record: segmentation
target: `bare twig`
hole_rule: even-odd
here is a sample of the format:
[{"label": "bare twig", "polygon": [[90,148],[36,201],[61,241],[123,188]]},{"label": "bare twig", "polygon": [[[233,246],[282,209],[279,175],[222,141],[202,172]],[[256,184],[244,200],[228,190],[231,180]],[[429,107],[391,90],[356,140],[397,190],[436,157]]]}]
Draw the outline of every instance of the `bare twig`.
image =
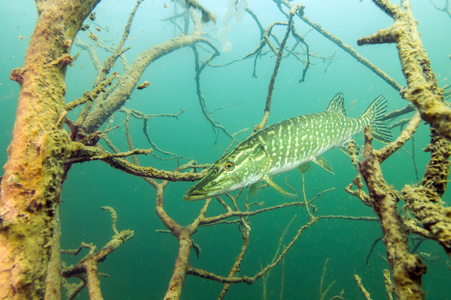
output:
[{"label": "bare twig", "polygon": [[365,299],[370,300],[371,300],[370,293],[366,290],[361,281],[361,278],[356,274],[354,274],[354,278]]},{"label": "bare twig", "polygon": [[81,279],[84,282],[82,286],[76,286],[75,290],[69,291],[69,298],[74,298],[81,290],[85,286],[87,286],[90,299],[103,299],[101,294],[99,276],[97,270],[98,263],[104,261],[108,255],[114,251],[125,242],[133,237],[134,232],[130,230],[124,230],[119,233],[116,229],[116,225],[117,215],[115,211],[112,207],[104,206],[102,209],[111,213],[112,219],[112,228],[115,233],[112,238],[103,248],[96,252],[96,248],[94,245],[82,243],[78,249],[74,251],[63,251],[63,253],[76,255],[80,252],[81,248],[87,248],[91,249],[89,253],[74,266],[67,267],[62,270],[61,274],[64,278],[77,277]]}]

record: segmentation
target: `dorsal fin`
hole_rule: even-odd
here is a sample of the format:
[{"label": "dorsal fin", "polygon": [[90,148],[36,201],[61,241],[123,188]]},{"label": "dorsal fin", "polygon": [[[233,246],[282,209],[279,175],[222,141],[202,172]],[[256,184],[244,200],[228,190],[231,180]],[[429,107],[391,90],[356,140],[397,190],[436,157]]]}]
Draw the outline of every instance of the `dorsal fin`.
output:
[{"label": "dorsal fin", "polygon": [[344,105],[344,97],[342,93],[340,92],[338,93],[337,93],[331,101],[326,111],[339,113],[345,115],[343,116],[347,116]]}]

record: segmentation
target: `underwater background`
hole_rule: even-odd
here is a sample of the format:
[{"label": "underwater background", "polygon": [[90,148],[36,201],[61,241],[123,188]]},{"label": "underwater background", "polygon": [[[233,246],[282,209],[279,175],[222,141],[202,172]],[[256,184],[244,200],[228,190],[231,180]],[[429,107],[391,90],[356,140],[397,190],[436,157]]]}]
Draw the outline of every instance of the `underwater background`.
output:
[{"label": "underwater background", "polygon": [[[72,166],[63,189],[61,211],[62,249],[76,249],[82,241],[101,247],[113,236],[110,215],[99,208],[106,205],[114,207],[118,215],[118,230],[131,229],[136,234],[99,265],[99,272],[108,274],[109,278],[101,277],[102,292],[105,299],[161,299],[166,291],[178,249],[178,241],[171,235],[155,231],[164,227],[155,213],[155,190],[143,180],[115,169],[104,163],[95,161]],[[364,299],[353,278],[357,273],[373,299],[387,299],[382,271],[389,266],[384,260],[385,248],[381,241],[377,243],[367,263],[366,259],[375,240],[381,237],[379,222],[322,219],[304,232],[286,256],[284,263],[283,299],[319,299],[321,277],[325,261],[329,259],[322,289],[335,282],[325,299],[344,291],[344,299]],[[304,66],[292,56],[282,60],[276,81],[268,125],[294,116],[323,111],[337,92],[344,93],[347,116],[358,117],[379,94],[387,96],[389,112],[404,107],[406,103],[395,90],[371,71],[314,30],[295,17],[296,30],[306,38],[313,58],[304,83],[298,83]],[[153,142],[161,149],[195,160],[200,164],[211,163],[220,158],[231,142],[230,138],[218,130],[214,131],[201,113],[194,80],[195,73],[193,52],[190,47],[177,50],[152,63],[139,81],[150,81],[150,87],[134,91],[125,106],[149,114],[173,114],[185,110],[178,118],[156,117],[148,121],[148,130]],[[257,59],[257,78],[252,78],[253,58],[222,67],[206,67],[199,78],[208,111],[219,108],[211,116],[232,134],[248,127],[248,131],[236,136],[239,141],[247,137],[262,117],[275,57],[270,53]],[[368,0],[305,0],[306,16],[351,46],[403,86],[405,82],[401,69],[396,48],[393,44],[358,47],[355,40],[392,25],[392,20]],[[0,13],[1,38],[0,77],[0,166],[5,164],[16,112],[19,85],[8,79],[12,69],[23,65],[25,52],[37,18],[35,3],[29,0],[4,1]],[[309,200],[325,189],[336,188],[315,200],[318,215],[374,216],[373,212],[358,199],[343,190],[357,174],[349,158],[341,150],[332,150],[323,155],[332,163],[335,175],[315,166],[305,176],[305,192]],[[299,228],[309,222],[306,209],[293,207],[261,214],[250,218],[251,231],[249,248],[244,258],[239,275],[252,276],[273,260],[282,233],[295,215],[282,244],[288,244]],[[447,84],[451,74],[451,18],[424,0],[412,0],[413,14],[418,21],[422,39],[440,86]],[[240,21],[235,17],[229,21],[228,45],[216,38],[218,30],[225,27],[223,19],[228,10],[228,0],[202,0],[202,4],[217,16],[217,23],[204,24],[203,32],[222,52],[211,64],[218,65],[238,59],[255,50],[260,41],[260,32],[253,19],[246,13]],[[226,277],[242,245],[242,237],[237,224],[202,227],[192,238],[203,249],[198,258],[192,250],[191,265]],[[141,52],[179,34],[171,23],[161,20],[173,15],[173,1],[145,0],[137,11],[126,46],[132,47],[124,54],[129,63]],[[405,185],[417,182],[414,159],[420,180],[429,156],[422,151],[429,140],[428,127],[422,123],[415,136],[415,158],[412,158],[412,140],[381,165],[387,182],[399,190]],[[104,0],[96,7],[96,21],[88,21],[101,43],[113,46],[119,42],[134,1]],[[447,257],[442,248],[432,241],[424,241],[418,250],[429,256],[427,273],[422,280],[427,299],[451,299],[451,270],[445,264]],[[178,224],[189,225],[197,216],[205,201],[187,202],[182,197],[193,182],[169,183],[165,190],[164,209]],[[87,90],[91,90],[96,73],[86,52],[82,51],[72,67],[67,68],[67,102],[80,97]],[[217,299],[223,284],[187,275],[181,299]],[[272,0],[247,0],[248,6],[254,11],[264,28],[277,21],[287,22]],[[236,284],[231,287],[225,299],[262,299],[262,279],[252,285]],[[149,155],[138,157],[141,165],[170,171],[188,160],[161,160]],[[282,268],[280,264],[271,273],[267,283],[267,299],[280,299]],[[142,133],[142,122],[131,118],[130,129],[135,148],[152,148]],[[294,170],[276,176],[275,181],[283,187],[285,180],[302,194],[302,179],[300,173]],[[270,189],[263,189],[255,196],[270,206],[292,201]],[[116,146],[123,151],[128,150],[124,126],[107,134]],[[76,257],[61,255],[66,265],[75,264],[84,253]],[[208,212],[209,216],[223,212],[221,205],[213,204]],[[100,47],[95,47],[97,54],[102,62],[109,54]],[[87,43],[95,44],[84,31],[76,37]],[[114,116],[113,125],[120,124],[125,116],[118,111]],[[285,27],[273,29],[280,41],[285,33]],[[362,146],[363,134],[357,134],[356,140]],[[86,289],[77,299],[88,299]],[[76,116],[82,109],[76,109],[68,118]],[[72,55],[79,51],[78,46],[72,46]],[[161,159],[170,157],[154,151]],[[333,62],[321,58],[335,56]],[[445,1],[436,0],[437,5],[443,6]],[[444,201],[449,205],[449,196],[445,194]],[[209,55],[201,52],[201,61]],[[376,149],[384,144],[374,142]],[[118,62],[115,70],[122,72]],[[294,45],[292,36],[287,44]],[[242,206],[244,200],[242,196],[238,201]],[[393,129],[395,137],[400,129]]]}]

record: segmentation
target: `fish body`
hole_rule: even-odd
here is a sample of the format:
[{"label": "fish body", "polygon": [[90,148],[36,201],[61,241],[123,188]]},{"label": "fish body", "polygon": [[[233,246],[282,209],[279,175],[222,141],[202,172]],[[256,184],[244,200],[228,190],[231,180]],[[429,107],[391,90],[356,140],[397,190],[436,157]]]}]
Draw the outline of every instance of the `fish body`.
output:
[{"label": "fish body", "polygon": [[187,191],[184,200],[199,200],[227,193],[237,189],[247,187],[264,180],[277,189],[280,189],[270,179],[270,177],[293,169],[310,161],[314,161],[331,171],[325,162],[317,157],[333,148],[340,147],[350,141],[353,135],[364,130],[365,126],[370,126],[374,137],[384,142],[388,142],[391,138],[391,134],[381,119],[385,113],[387,104],[384,96],[377,97],[361,117],[355,118],[347,117],[344,106],[344,96],[339,92],[331,101],[325,112],[308,114],[288,119],[271,125],[255,133],[244,140],[231,151],[215,162],[204,177]]}]

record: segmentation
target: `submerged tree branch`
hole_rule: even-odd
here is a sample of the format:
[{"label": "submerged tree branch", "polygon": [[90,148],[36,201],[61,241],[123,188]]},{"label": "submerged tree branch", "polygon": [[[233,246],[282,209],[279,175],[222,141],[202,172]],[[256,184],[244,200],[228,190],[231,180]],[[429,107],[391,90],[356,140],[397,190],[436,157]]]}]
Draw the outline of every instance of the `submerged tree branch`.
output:
[{"label": "submerged tree branch", "polygon": [[[64,250],[61,252],[68,254],[77,255],[82,247],[91,249],[91,251],[82,259],[75,266],[73,265],[62,270],[61,274],[64,278],[79,277],[83,282],[82,287],[87,286],[90,299],[103,299],[101,294],[99,276],[97,268],[99,263],[104,261],[107,257],[107,256],[118,248],[125,242],[134,237],[134,232],[130,230],[123,230],[119,233],[116,228],[117,215],[115,210],[112,207],[106,206],[101,209],[110,212],[112,219],[112,228],[115,233],[112,238],[103,248],[96,252],[96,247],[91,244],[89,245],[83,243],[76,251],[70,250]],[[73,290],[69,290],[69,298],[73,299],[81,290],[77,285],[77,288]]]},{"label": "submerged tree branch", "polygon": [[36,0],[38,19],[26,53],[24,66],[13,70],[10,78],[20,84],[17,114],[14,126],[12,139],[8,153],[8,160],[4,168],[5,172],[1,181],[0,212],[0,299],[49,299],[60,294],[59,287],[53,283],[46,286],[45,282],[54,280],[54,272],[48,269],[50,262],[59,257],[53,257],[59,248],[59,231],[56,210],[60,201],[62,179],[64,174],[64,165],[70,146],[70,138],[59,121],[64,112],[66,87],[64,82],[67,66],[73,61],[69,54],[74,38],[84,20],[91,12],[100,0],[73,1],[54,1]]},{"label": "submerged tree branch", "polygon": [[402,219],[397,212],[397,203],[399,200],[399,196],[397,192],[387,184],[383,177],[380,165],[381,161],[375,154],[371,146],[372,138],[368,126],[365,130],[365,144],[364,157],[359,166],[368,188],[373,209],[380,219],[387,251],[387,257],[393,273],[393,279],[395,286],[395,291],[400,299],[424,299],[424,292],[421,286],[421,280],[422,276],[426,271],[426,265],[424,265],[419,256],[410,253],[407,236],[407,232],[403,225]]},{"label": "submerged tree branch", "polygon": [[394,19],[394,24],[390,27],[386,29],[380,30],[376,33],[358,40],[358,45],[364,45],[386,43],[396,43],[398,50],[403,72],[407,82],[408,87],[400,92],[402,96],[413,103],[419,111],[423,120],[427,122],[434,128],[444,137],[451,141],[451,108],[444,103],[443,89],[439,88],[437,82],[435,75],[432,70],[426,51],[425,51],[417,29],[417,22],[412,15],[409,0],[402,0],[402,6],[393,4],[387,0],[373,0],[374,3],[386,13]]},{"label": "submerged tree branch", "polygon": [[100,160],[105,162],[114,168],[118,169],[130,174],[137,176],[156,179],[163,179],[171,181],[192,181],[200,179],[204,176],[205,172],[197,173],[186,173],[165,171],[156,169],[152,167],[143,167],[132,163],[119,157],[123,157],[138,154],[148,154],[153,150],[145,150],[135,149],[128,152],[112,154],[99,147],[89,146],[85,146],[79,143],[74,142],[72,153],[68,161],[69,164],[84,162],[94,160]]}]

